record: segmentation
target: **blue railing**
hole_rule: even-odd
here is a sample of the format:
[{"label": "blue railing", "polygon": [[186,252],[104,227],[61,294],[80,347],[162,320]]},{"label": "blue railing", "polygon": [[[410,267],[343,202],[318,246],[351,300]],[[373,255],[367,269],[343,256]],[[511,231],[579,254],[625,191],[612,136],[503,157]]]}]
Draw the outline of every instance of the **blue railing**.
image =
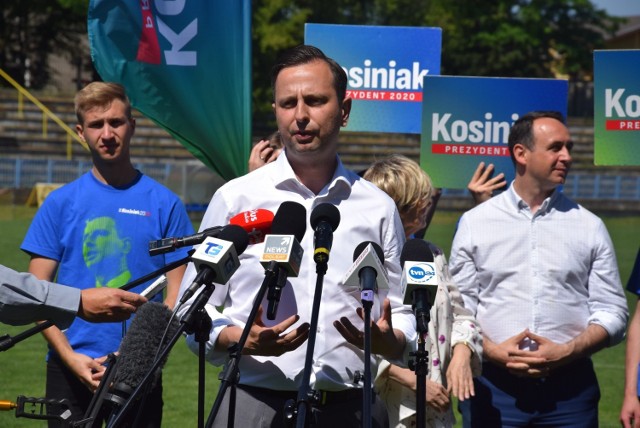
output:
[{"label": "blue railing", "polygon": [[[91,161],[55,159],[0,159],[0,188],[31,188],[37,183],[69,183],[91,168]],[[640,202],[640,173],[632,172],[624,174],[606,174],[575,172],[570,174],[564,187],[564,193],[575,199],[592,199]],[[189,183],[194,176],[193,171],[205,167],[182,162],[137,162],[134,166],[149,176],[173,189],[188,204],[207,204],[214,189],[203,189],[195,199],[187,196],[187,189],[195,189],[199,183]],[[444,189],[443,197],[469,197],[467,190],[453,189]],[[200,177],[199,182],[207,181]]]}]

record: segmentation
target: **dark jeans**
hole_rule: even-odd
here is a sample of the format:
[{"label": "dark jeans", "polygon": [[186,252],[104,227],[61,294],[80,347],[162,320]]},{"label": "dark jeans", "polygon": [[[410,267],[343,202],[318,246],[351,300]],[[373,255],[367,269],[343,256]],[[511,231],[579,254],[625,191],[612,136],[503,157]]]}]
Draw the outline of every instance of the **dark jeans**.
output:
[{"label": "dark jeans", "polygon": [[[49,428],[65,428],[69,426],[69,422],[81,420],[89,406],[94,394],[56,357],[52,356],[47,364],[46,397],[54,399],[67,399],[70,404],[71,417],[65,421],[56,421],[50,420],[48,424]],[[136,423],[136,427],[156,428],[161,426],[163,401],[162,400],[162,382],[160,376],[150,393],[145,395],[144,407]],[[100,423],[108,420],[111,412],[107,403],[101,403],[105,410],[101,412],[101,419],[93,426],[101,426]],[[136,416],[136,405],[126,419],[133,421]]]},{"label": "dark jeans", "polygon": [[582,359],[552,371],[548,377],[539,379],[526,378],[514,376],[504,369],[489,363],[484,363],[482,375],[474,380],[475,388],[475,397],[460,403],[459,408],[463,418],[464,428],[487,427],[503,428],[512,427],[553,427],[598,428],[598,404],[600,397],[600,391],[591,359]]}]

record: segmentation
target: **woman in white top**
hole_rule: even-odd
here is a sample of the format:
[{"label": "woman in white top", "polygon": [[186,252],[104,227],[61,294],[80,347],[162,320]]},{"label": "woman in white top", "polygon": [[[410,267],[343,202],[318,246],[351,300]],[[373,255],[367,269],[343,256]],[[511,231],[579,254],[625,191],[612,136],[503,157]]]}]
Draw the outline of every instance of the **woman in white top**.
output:
[{"label": "woman in white top", "polygon": [[[482,346],[482,336],[479,326],[469,311],[464,308],[461,296],[449,272],[446,258],[440,249],[433,253],[438,275],[438,291],[430,313],[427,344],[428,360],[426,419],[428,427],[452,427],[455,422],[451,401],[451,394],[463,401],[474,395],[473,376],[480,374]],[[430,178],[417,163],[402,155],[394,155],[375,163],[363,174],[365,178],[387,193],[397,205],[407,239],[412,238],[414,233],[424,228],[433,190]],[[401,428],[416,426],[416,375],[413,371],[382,361],[379,368],[375,386],[379,395],[387,405],[391,427]]]}]

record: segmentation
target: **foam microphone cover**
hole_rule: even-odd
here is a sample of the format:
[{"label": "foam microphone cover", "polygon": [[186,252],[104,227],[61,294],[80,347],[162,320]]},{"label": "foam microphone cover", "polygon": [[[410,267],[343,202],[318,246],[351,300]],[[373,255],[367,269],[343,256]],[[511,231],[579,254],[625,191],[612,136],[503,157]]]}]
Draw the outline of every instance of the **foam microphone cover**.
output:
[{"label": "foam microphone cover", "polygon": [[315,230],[321,221],[326,221],[331,227],[332,231],[336,230],[340,222],[340,213],[337,207],[329,203],[322,203],[315,207],[312,212],[310,218],[310,223],[313,229]]},{"label": "foam microphone cover", "polygon": [[[134,389],[139,385],[153,365],[158,351],[162,345],[160,340],[165,337],[165,343],[175,334],[179,327],[179,322],[175,319],[169,324],[172,314],[171,310],[163,304],[158,302],[148,302],[139,307],[120,346],[116,373],[114,377],[114,384],[123,383]],[[166,356],[155,373],[154,382],[157,378],[166,360]],[[169,327],[165,335],[165,328]]]},{"label": "foam microphone cover", "polygon": [[286,201],[281,204],[274,217],[271,229],[271,233],[275,235],[294,235],[297,241],[301,242],[306,231],[306,210],[304,206],[296,202],[290,201]]},{"label": "foam microphone cover", "polygon": [[228,241],[233,243],[237,255],[242,254],[246,249],[249,244],[249,236],[247,232],[240,226],[236,225],[226,225],[218,235],[217,238],[223,240]]}]

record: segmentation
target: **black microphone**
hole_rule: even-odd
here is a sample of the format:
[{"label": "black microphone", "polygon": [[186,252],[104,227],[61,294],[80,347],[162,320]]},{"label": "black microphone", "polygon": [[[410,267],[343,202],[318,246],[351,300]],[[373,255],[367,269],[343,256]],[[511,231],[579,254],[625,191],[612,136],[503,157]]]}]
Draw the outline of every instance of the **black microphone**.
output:
[{"label": "black microphone", "polygon": [[[112,385],[105,397],[111,404],[112,410],[110,419],[116,416],[121,408],[132,393],[138,386],[153,366],[160,349],[164,345],[163,338],[167,340],[174,336],[179,327],[178,321],[173,317],[170,309],[161,303],[157,302],[147,302],[138,308],[128,330],[119,347],[119,355],[116,361],[115,372]],[[153,383],[157,381],[163,366],[166,361],[166,356],[154,374]]]},{"label": "black microphone", "polygon": [[401,265],[403,268],[401,286],[404,297],[404,304],[411,304],[416,318],[418,332],[424,334],[428,332],[429,313],[430,309],[434,302],[437,291],[437,273],[433,253],[428,243],[421,239],[411,239],[406,242],[401,253]]},{"label": "black microphone", "polygon": [[238,255],[243,253],[247,247],[249,242],[249,236],[245,230],[241,227],[236,225],[228,225],[218,235],[219,238],[206,237],[204,241],[198,248],[191,258],[198,272],[193,282],[185,291],[181,298],[179,303],[183,304],[192,297],[195,293],[202,285],[210,283],[214,281],[221,284],[225,284],[235,272],[240,264]]},{"label": "black microphone", "polygon": [[229,220],[229,225],[211,227],[195,234],[184,237],[174,238],[166,238],[149,242],[149,254],[152,256],[174,251],[179,248],[187,246],[199,245],[208,237],[224,239],[219,236],[224,230],[230,226],[235,225],[242,227],[250,236],[252,244],[262,242],[262,235],[270,230],[273,215],[270,211],[263,209],[255,209],[238,213]]},{"label": "black microphone", "polygon": [[291,201],[285,201],[280,206],[274,217],[271,227],[272,234],[266,235],[264,251],[260,259],[261,264],[267,269],[272,269],[277,277],[275,281],[269,285],[269,289],[267,294],[268,304],[267,317],[270,321],[275,319],[282,290],[286,284],[287,276],[298,277],[303,250],[300,244],[306,231],[306,209],[301,204]]},{"label": "black microphone", "polygon": [[310,223],[315,232],[314,235],[314,262],[326,264],[328,262],[333,238],[333,233],[337,228],[340,222],[340,214],[338,209],[333,205],[329,203],[322,203],[314,208],[310,217]]}]

